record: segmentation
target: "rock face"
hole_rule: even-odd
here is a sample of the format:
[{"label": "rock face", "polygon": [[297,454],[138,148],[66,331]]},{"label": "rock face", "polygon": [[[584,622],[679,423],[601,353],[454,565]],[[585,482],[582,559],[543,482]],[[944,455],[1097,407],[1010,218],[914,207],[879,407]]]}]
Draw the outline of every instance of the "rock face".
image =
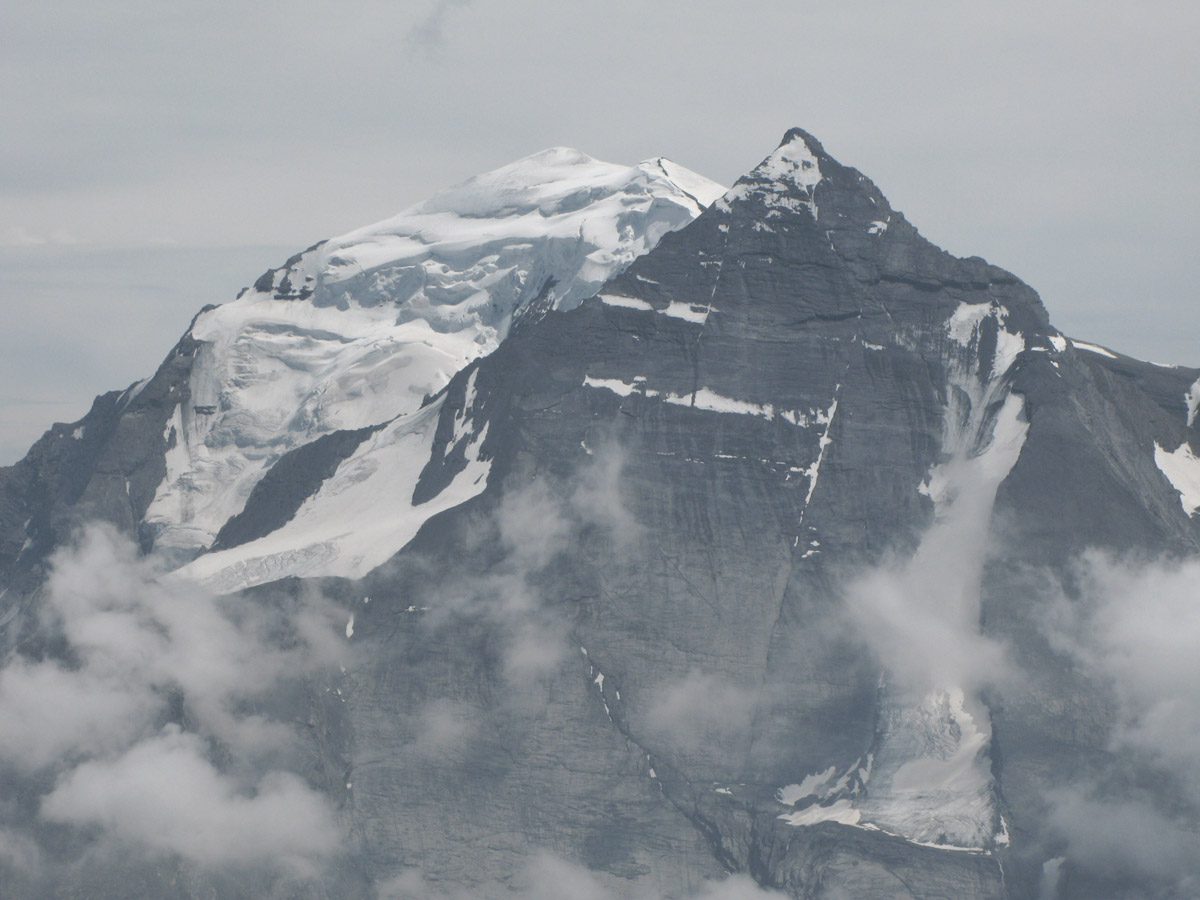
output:
[{"label": "rock face", "polygon": [[[1087,607],[1079,561],[1088,550],[1186,557],[1200,552],[1197,370],[1151,366],[1062,336],[1029,286],[979,258],[955,259],[927,242],[861,173],[835,162],[811,136],[794,129],[765,161],[679,231],[717,193],[696,177],[651,164],[553,196],[526,190],[529,161],[443,194],[394,223],[311,250],[261,279],[250,296],[202,315],[153,380],[122,395],[106,395],[79,426],[56,426],[2,482],[11,609],[6,640],[32,634],[41,563],[69,522],[84,515],[111,521],[180,566],[172,578],[239,595],[251,607],[318,590],[345,609],[346,659],[336,673],[310,676],[308,699],[267,698],[313,734],[301,772],[335,807],[346,838],[335,864],[301,881],[314,897],[488,891],[520,881],[542,851],[582,867],[614,893],[686,896],[731,872],[796,898],[1175,896],[1183,874],[1098,862],[1054,807],[1069,788],[1101,806],[1147,800],[1186,832],[1200,821],[1172,779],[1121,752],[1121,693],[1055,629],[1065,610]],[[544,217],[554,264],[505,261],[523,239],[452,247],[421,217],[512,218]],[[143,896],[262,895],[264,886],[167,857],[139,870]],[[620,203],[617,251],[579,226],[569,253],[555,229],[590,203]],[[121,896],[122,866],[96,863],[96,896]],[[301,372],[281,393],[262,360]],[[16,554],[15,522],[25,517],[30,544]],[[58,889],[28,878],[25,896]],[[530,158],[556,167],[569,153]],[[495,279],[512,288],[482,296]]]}]

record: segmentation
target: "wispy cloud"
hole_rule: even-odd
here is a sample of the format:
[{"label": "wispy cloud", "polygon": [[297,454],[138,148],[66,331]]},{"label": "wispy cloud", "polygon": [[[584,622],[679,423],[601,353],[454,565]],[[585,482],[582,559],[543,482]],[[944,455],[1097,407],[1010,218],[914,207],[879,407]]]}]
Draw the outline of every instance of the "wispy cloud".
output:
[{"label": "wispy cloud", "polygon": [[[75,545],[56,553],[43,597],[43,631],[59,649],[53,656],[15,657],[0,673],[0,768],[37,792],[40,822],[80,829],[93,853],[115,850],[183,860],[202,866],[254,865],[268,871],[307,872],[342,851],[342,833],[325,794],[296,775],[303,754],[287,714],[272,694],[286,695],[288,686],[331,673],[347,649],[336,633],[340,621],[318,596],[282,607],[216,597],[191,586],[163,579],[152,561],[141,559],[132,543],[107,526],[86,528]],[[41,857],[26,814],[13,813],[0,826],[0,860],[17,868]]]},{"label": "wispy cloud", "polygon": [[220,773],[214,765],[205,739],[170,724],[114,758],[91,759],[65,773],[42,803],[42,814],[46,821],[102,829],[105,838],[176,856],[211,867],[271,863],[303,874],[316,874],[316,863],[336,854],[341,848],[341,831],[327,800],[292,772],[273,770],[249,779]]},{"label": "wispy cloud", "polygon": [[906,688],[921,691],[955,686],[970,693],[1008,673],[1003,647],[981,634],[981,578],[988,548],[987,532],[995,486],[977,483],[965,472],[955,479],[955,499],[942,517],[929,528],[912,558],[896,557],[852,579],[845,588],[845,607],[853,636],[868,646],[891,675]]},{"label": "wispy cloud", "polygon": [[582,540],[606,541],[617,548],[636,538],[640,528],[621,502],[620,485],[623,455],[619,447],[607,444],[594,451],[594,457],[568,480],[545,476],[533,478],[502,497],[493,512],[473,525],[465,541],[471,555],[492,558],[486,572],[438,579],[428,621],[431,628],[451,627],[463,618],[488,622],[492,638],[500,643],[500,673],[510,687],[530,686],[548,676],[566,659],[571,650],[568,618],[542,594],[539,577],[565,549]]},{"label": "wispy cloud", "polygon": [[682,678],[669,681],[656,687],[649,697],[649,705],[645,719],[651,733],[673,749],[694,752],[703,746],[748,740],[751,721],[755,710],[756,698],[754,692],[711,673],[694,670]]}]

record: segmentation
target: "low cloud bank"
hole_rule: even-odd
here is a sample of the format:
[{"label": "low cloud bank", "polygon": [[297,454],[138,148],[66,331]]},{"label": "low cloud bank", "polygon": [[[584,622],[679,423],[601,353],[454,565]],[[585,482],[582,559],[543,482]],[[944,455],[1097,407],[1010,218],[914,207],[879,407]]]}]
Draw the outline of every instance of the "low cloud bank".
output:
[{"label": "low cloud bank", "polygon": [[341,840],[337,823],[324,798],[292,773],[271,770],[254,779],[238,778],[219,773],[209,758],[209,748],[203,738],[168,724],[160,733],[136,744],[115,758],[88,760],[63,775],[42,804],[42,815],[49,821],[102,828],[110,835],[140,846],[213,865],[242,865],[281,859],[302,870],[307,857],[325,858],[337,850]]},{"label": "low cloud bank", "polygon": [[340,619],[316,597],[280,609],[242,598],[222,598],[165,578],[129,541],[104,525],[84,529],[75,545],[56,553],[42,602],[43,629],[56,649],[52,656],[13,658],[0,674],[0,775],[36,794],[36,813],[8,811],[9,825],[0,829],[0,864],[26,870],[76,861],[62,856],[62,846],[39,846],[48,824],[78,829],[92,854],[132,852],[179,859],[202,867],[259,866],[294,874],[310,871],[342,850],[342,833],[325,796],[295,774],[303,754],[292,724],[272,711],[271,695],[335,667],[347,646],[336,637]]}]

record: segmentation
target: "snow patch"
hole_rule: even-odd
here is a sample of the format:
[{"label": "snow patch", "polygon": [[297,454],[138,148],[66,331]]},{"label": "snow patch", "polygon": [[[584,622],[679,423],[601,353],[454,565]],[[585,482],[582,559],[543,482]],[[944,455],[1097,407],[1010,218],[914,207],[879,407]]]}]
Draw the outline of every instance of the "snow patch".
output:
[{"label": "snow patch", "polygon": [[664,315],[698,324],[705,324],[712,307],[684,303],[676,301],[670,301],[667,308],[661,311]]},{"label": "snow patch", "polygon": [[1011,842],[1011,838],[1006,819],[1001,814],[1000,819],[1000,829],[997,833],[994,838],[996,845],[1003,847],[1009,846]]},{"label": "snow patch", "polygon": [[[947,332],[950,339],[965,349],[973,351],[978,348],[979,330],[985,318],[995,318],[997,327],[997,343],[991,365],[992,375],[1002,375],[1010,369],[1016,358],[1025,348],[1026,342],[1022,333],[1008,331],[1005,324],[1009,313],[1006,307],[995,302],[973,304],[961,302],[947,321]],[[978,360],[979,369],[983,369],[984,361]]]},{"label": "snow patch", "polygon": [[[777,817],[790,825],[798,827],[815,825],[822,822],[834,822],[845,825],[858,826],[862,818],[862,812],[854,808],[851,801],[847,799],[841,799],[827,806],[815,804],[797,812],[783,814]],[[871,830],[878,830],[878,828],[871,826],[864,826]]]},{"label": "snow patch", "polygon": [[997,310],[1006,315],[1007,311],[1004,307],[986,303],[973,304],[961,302],[947,322],[948,335],[955,341],[964,347],[968,346],[975,336],[981,321],[990,316],[996,314]]},{"label": "snow patch", "polygon": [[1187,425],[1190,429],[1195,424],[1197,413],[1200,408],[1200,380],[1197,380],[1191,387],[1185,396],[1185,402],[1187,406]]},{"label": "snow patch", "polygon": [[998,375],[1008,372],[1018,356],[1025,348],[1025,339],[1021,333],[1013,333],[1001,328],[997,334],[997,344],[992,365],[994,373]]},{"label": "snow patch", "polygon": [[135,400],[149,383],[153,378],[147,377],[138,381],[125,391],[118,400],[118,405],[122,410]]},{"label": "snow patch", "polygon": [[1073,347],[1110,358],[1117,359],[1117,355],[1105,348],[1098,345],[1081,341],[1073,338],[1069,340]]},{"label": "snow patch", "polygon": [[658,396],[657,392],[647,390],[642,382],[626,382],[619,379],[599,378],[591,376],[585,376],[582,386],[598,389],[607,390],[622,397],[627,397],[637,392],[651,397]]},{"label": "snow patch", "polygon": [[776,791],[776,800],[787,805],[793,805],[797,802],[811,795],[816,795],[835,777],[837,767],[831,766],[823,772],[809,775],[799,783],[788,785]]},{"label": "snow patch", "polygon": [[1168,452],[1155,441],[1155,462],[1158,468],[1180,494],[1180,502],[1184,511],[1189,517],[1195,515],[1200,508],[1200,459],[1194,455],[1189,444],[1185,441],[1176,450]]},{"label": "snow patch", "polygon": [[478,455],[487,433],[486,423],[475,435],[461,424],[452,446],[466,440],[463,452],[466,465],[438,495],[418,505],[411,501],[425,464],[430,459],[443,398],[425,408],[396,419],[364,441],[304,503],[290,521],[269,535],[236,547],[201,556],[177,571],[180,577],[191,578],[224,593],[290,576],[361,578],[403,548],[430,517],[467,501],[484,490],[491,463]]},{"label": "snow patch", "polygon": [[[839,402],[839,395],[842,387],[839,383],[835,389],[834,397],[828,409],[817,417],[816,422],[824,426],[819,442],[819,448],[817,457],[804,471],[808,481],[808,486],[801,517],[801,523],[807,510],[816,487],[822,462],[828,445],[832,443],[830,432]],[[812,555],[813,551],[809,551],[805,556]]]},{"label": "snow patch", "polygon": [[676,405],[688,406],[713,412],[756,416],[771,420],[775,414],[774,408],[769,404],[759,404],[728,397],[717,393],[707,388],[700,388],[694,392],[684,395],[669,394],[664,398],[665,402]]},{"label": "snow patch", "polygon": [[[768,218],[781,216],[783,210],[794,212],[806,211],[815,221],[820,214],[814,198],[814,190],[824,177],[820,169],[819,161],[802,137],[795,135],[792,139],[781,145],[756,168],[732,188],[715,204],[718,209],[728,211],[733,203],[751,197],[757,198],[766,205]],[[789,194],[793,186],[806,196],[801,200]]]},{"label": "snow patch", "polygon": [[623,308],[652,312],[696,324],[704,324],[712,310],[711,306],[700,305],[671,300],[666,307],[660,310],[645,300],[616,294],[598,294],[599,299],[606,305]]},{"label": "snow patch", "polygon": [[599,294],[598,297],[602,303],[610,306],[655,312],[655,308],[647,301],[636,298],[613,294]]},{"label": "snow patch", "polygon": [[[648,387],[644,376],[635,376],[630,382],[621,379],[590,376],[584,376],[583,387],[606,390],[624,398],[636,394],[650,398],[661,397],[664,403],[724,414],[749,415],[771,421],[778,417],[794,425],[804,427],[814,423],[827,425],[832,410],[818,410],[812,413],[794,410],[778,410],[771,404],[762,404],[725,396],[705,387],[686,394],[667,393]],[[727,455],[717,454],[718,458],[734,458]],[[822,440],[827,442],[824,434]]]},{"label": "snow patch", "polygon": [[791,183],[811,191],[823,178],[817,158],[802,137],[796,135],[793,139],[781,145],[753,171],[755,176],[771,180],[777,183]]}]

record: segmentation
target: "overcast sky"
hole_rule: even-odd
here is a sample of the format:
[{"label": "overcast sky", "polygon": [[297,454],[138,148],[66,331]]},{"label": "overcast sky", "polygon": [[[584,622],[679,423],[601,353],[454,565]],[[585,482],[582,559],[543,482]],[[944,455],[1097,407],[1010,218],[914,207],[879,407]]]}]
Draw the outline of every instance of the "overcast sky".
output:
[{"label": "overcast sky", "polygon": [[381,0],[179,4],[130,0],[4,3],[0,28],[0,463],[12,462],[51,421],[79,418],[93,395],[151,373],[202,304],[227,300],[267,268],[315,241],[388,216],[445,185],[551,145],[571,145],[607,161],[630,163],[660,154],[727,184],[767,155],[791,124],[810,129],[836,158],[865,172],[928,238],[959,255],[979,255],[1016,273],[1039,291],[1060,329],[1141,357],[1200,366],[1200,305],[1197,300],[1200,181],[1200,7],[1190,2],[1014,2],[805,0],[537,2],[530,0]]}]

